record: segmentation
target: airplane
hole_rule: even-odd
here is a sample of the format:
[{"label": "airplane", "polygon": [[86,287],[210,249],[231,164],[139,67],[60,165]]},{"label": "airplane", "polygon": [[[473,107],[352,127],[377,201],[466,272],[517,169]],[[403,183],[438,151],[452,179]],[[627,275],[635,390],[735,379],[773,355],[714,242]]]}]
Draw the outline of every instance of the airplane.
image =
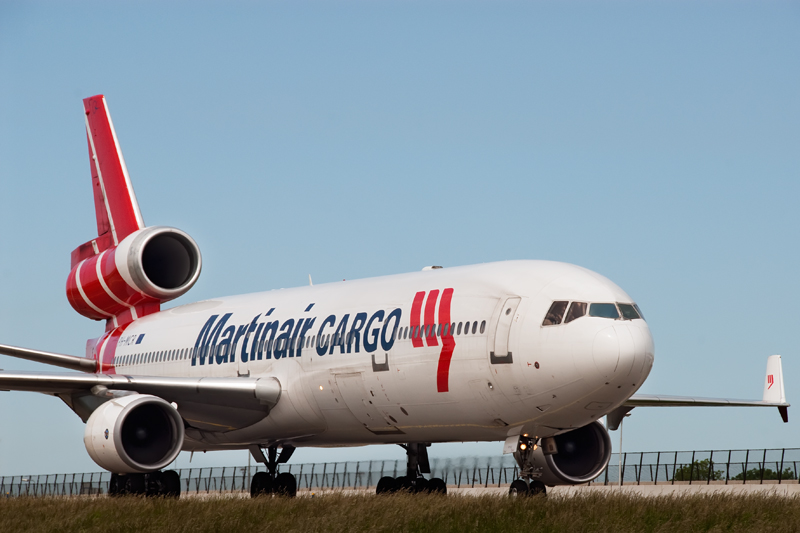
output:
[{"label": "airplane", "polygon": [[428,266],[419,272],[313,285],[226,297],[162,309],[162,305],[186,293],[196,282],[203,266],[200,250],[191,236],[173,227],[145,226],[103,94],[83,99],[98,236],[74,249],[65,290],[70,304],[82,316],[105,323],[105,332],[88,342],[82,357],[0,344],[0,354],[66,368],[72,372],[0,372],[0,390],[40,392],[60,398],[86,423],[84,441],[89,456],[112,474],[108,493],[180,496],[180,476],[167,468],[182,451],[247,450],[267,468],[252,477],[251,495],[296,494],[296,478],[278,471],[297,447],[335,447],[398,443],[407,453],[405,476],[380,478],[375,492],[447,492],[443,479],[425,477],[430,471],[427,448],[436,443],[464,441],[503,441],[503,452],[513,454],[521,472],[508,491],[517,496],[545,493],[547,486],[582,484],[594,479],[607,467],[612,449],[609,434],[632,408],[640,406],[776,406],[785,422],[789,419],[780,356],[769,356],[762,401],[635,394],[649,374],[654,360],[654,343],[644,315],[632,298],[612,281],[585,268],[555,261],[508,261],[447,268]]}]

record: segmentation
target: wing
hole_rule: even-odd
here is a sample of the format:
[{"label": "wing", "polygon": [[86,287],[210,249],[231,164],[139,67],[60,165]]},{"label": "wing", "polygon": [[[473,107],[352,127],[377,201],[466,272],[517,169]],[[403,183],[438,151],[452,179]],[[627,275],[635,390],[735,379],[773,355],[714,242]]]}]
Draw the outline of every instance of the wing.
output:
[{"label": "wing", "polygon": [[113,397],[125,392],[154,395],[176,405],[181,416],[191,426],[200,429],[216,431],[226,431],[246,427],[264,419],[279,400],[281,393],[281,383],[275,378],[207,378],[136,376],[91,373],[0,372],[0,390],[30,391],[59,396],[85,421],[98,406]]},{"label": "wing", "polygon": [[634,394],[624,404],[608,414],[607,424],[608,429],[616,430],[623,417],[635,407],[678,407],[699,406],[712,407],[716,406],[735,407],[777,407],[784,422],[788,422],[788,408],[790,404],[786,401],[783,378],[781,355],[771,355],[768,360],[762,400],[745,400],[722,398],[713,398],[686,396],[654,395]]}]

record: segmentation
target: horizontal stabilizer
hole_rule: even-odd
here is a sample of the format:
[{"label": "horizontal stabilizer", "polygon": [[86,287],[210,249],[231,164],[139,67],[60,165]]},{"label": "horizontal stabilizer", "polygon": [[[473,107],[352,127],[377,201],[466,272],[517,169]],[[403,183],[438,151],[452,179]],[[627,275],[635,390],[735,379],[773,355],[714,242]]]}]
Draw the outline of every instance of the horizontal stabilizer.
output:
[{"label": "horizontal stabilizer", "polygon": [[0,345],[0,355],[4,355],[60,367],[85,372],[95,372],[97,368],[97,362],[93,359],[63,354],[35,350],[5,345]]}]

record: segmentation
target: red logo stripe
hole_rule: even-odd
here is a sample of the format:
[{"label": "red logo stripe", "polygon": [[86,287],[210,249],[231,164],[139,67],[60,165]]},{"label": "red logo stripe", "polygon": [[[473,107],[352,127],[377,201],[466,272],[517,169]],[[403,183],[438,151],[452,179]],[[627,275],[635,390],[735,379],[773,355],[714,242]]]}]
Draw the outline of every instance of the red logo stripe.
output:
[{"label": "red logo stripe", "polygon": [[438,392],[449,392],[449,373],[450,363],[455,346],[455,341],[450,326],[450,317],[451,303],[453,292],[453,288],[447,288],[443,292],[439,308],[439,323],[443,325],[442,338],[442,349],[439,360],[437,372],[437,388]]},{"label": "red logo stripe", "polygon": [[415,336],[413,334],[414,329],[420,327],[420,321],[422,305],[425,295],[424,291],[416,292],[412,305],[410,320],[410,325],[412,333],[412,344],[415,348],[424,346],[421,335]]},{"label": "red logo stripe", "polygon": [[426,301],[424,323],[427,334],[426,340],[428,346],[438,346],[435,327],[435,316],[436,304],[439,294],[439,289],[430,291],[430,292]]}]

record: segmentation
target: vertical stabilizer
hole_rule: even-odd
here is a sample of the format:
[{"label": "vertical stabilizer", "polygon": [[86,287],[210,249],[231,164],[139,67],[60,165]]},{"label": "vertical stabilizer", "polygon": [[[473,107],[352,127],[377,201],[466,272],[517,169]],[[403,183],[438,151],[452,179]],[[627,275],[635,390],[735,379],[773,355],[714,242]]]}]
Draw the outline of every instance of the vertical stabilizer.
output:
[{"label": "vertical stabilizer", "polygon": [[97,254],[117,244],[130,234],[145,227],[108,109],[107,104],[103,95],[97,95],[83,100],[94,197],[98,237],[81,246],[73,252],[72,261],[73,266],[82,260]]},{"label": "vertical stabilizer", "polygon": [[[765,402],[776,403],[786,403],[781,357],[780,355],[771,355],[768,359],[762,400]],[[781,416],[784,422],[788,422],[788,406],[779,406],[778,408]]]}]

